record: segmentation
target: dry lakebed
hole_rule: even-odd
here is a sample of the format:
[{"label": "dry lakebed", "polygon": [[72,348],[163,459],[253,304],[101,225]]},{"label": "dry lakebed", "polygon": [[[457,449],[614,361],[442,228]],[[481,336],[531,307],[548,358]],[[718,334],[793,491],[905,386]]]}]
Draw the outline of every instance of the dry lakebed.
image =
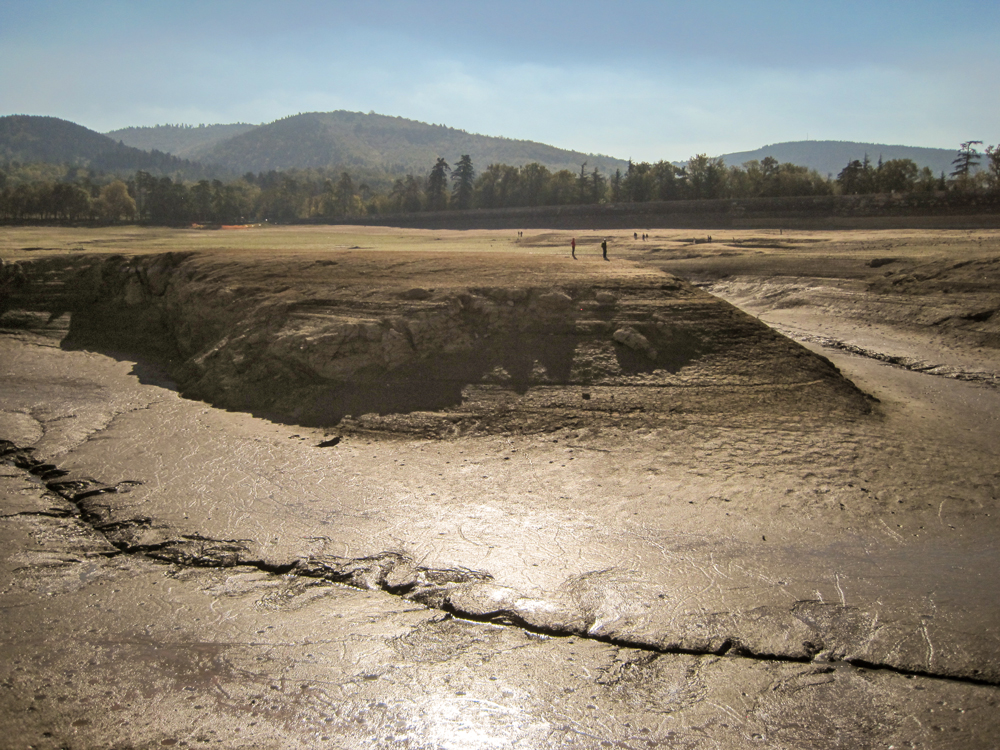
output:
[{"label": "dry lakebed", "polygon": [[1000,230],[815,230],[653,231],[645,241],[621,231],[437,231],[350,227],[260,227],[214,231],[123,227],[102,229],[4,228],[0,243],[0,748],[992,748],[1000,736]]}]

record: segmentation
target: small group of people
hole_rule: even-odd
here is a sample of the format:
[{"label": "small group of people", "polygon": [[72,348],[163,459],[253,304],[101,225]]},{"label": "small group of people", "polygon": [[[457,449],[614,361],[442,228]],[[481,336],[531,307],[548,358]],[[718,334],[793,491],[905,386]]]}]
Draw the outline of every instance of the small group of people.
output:
[{"label": "small group of people", "polygon": [[[609,261],[607,254],[607,239],[605,238],[601,243],[602,252],[604,260]],[[574,236],[571,240],[571,252],[573,259],[576,259],[575,251],[576,247],[576,240]]]},{"label": "small group of people", "polygon": [[[647,233],[643,233],[641,238],[644,242],[648,237],[649,236]],[[639,236],[637,232],[634,232],[633,235],[634,239],[638,240]]]}]

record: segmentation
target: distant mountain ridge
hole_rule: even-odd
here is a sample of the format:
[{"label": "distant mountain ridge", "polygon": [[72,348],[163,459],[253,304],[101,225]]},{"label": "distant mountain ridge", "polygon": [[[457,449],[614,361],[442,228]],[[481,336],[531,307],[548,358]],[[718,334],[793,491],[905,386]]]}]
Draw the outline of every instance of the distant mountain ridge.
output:
[{"label": "distant mountain ridge", "polygon": [[[589,172],[596,167],[606,176],[627,168],[629,162],[611,157],[566,150],[536,142],[478,135],[440,125],[432,125],[399,117],[341,111],[295,115],[260,126],[240,123],[198,126],[169,125],[123,128],[106,135],[55,117],[12,115],[0,117],[0,161],[39,162],[80,166],[123,175],[140,170],[192,179],[207,177],[231,178],[235,174],[297,168],[343,169],[362,179],[379,181],[407,173],[426,175],[439,156],[453,165],[462,154],[469,154],[479,173],[491,164],[522,165],[536,161],[553,171],[568,169],[576,173],[585,161]],[[884,160],[908,158],[936,174],[950,172],[958,149],[945,149],[840,141],[801,141],[772,144],[756,150],[724,154],[720,156],[730,167],[771,156],[783,163],[790,162],[834,177],[852,160],[868,157],[874,165],[880,157]]]},{"label": "distant mountain ridge", "polygon": [[197,161],[201,160],[201,155],[220,142],[258,127],[247,123],[193,125],[165,125],[130,127],[107,132],[107,136],[126,145],[148,151],[157,150],[183,158]]},{"label": "distant mountain ridge", "polygon": [[[494,163],[520,166],[533,162],[541,163],[553,171],[567,169],[577,172],[585,161],[589,172],[596,167],[606,175],[627,167],[627,160],[561,149],[537,142],[474,134],[441,125],[433,125],[406,118],[342,111],[298,114],[258,126],[215,125],[202,128],[180,128],[171,125],[145,129],[127,128],[111,133],[128,144],[186,155],[208,164],[216,164],[236,173],[309,168],[333,168],[375,170],[399,174],[426,174],[440,156],[453,165],[464,153],[469,155],[479,171]],[[243,132],[212,140],[213,135],[224,133],[220,128],[246,127]]]},{"label": "distant mountain ridge", "polygon": [[158,174],[180,174],[190,178],[198,173],[200,166],[166,153],[157,151],[147,151],[125,145],[106,136],[74,123],[54,117],[26,115],[0,116],[0,161],[37,162],[61,164],[86,167],[105,172],[123,173],[143,170]]},{"label": "distant mountain ridge", "polygon": [[851,160],[863,160],[866,154],[874,166],[881,156],[884,162],[893,159],[912,159],[919,168],[929,167],[936,176],[943,170],[947,176],[952,170],[952,161],[956,158],[958,143],[954,149],[946,149],[841,141],[811,141],[780,142],[754,150],[720,155],[728,166],[740,166],[747,161],[758,160],[771,156],[782,163],[790,163],[814,169],[824,176],[831,175],[835,178]]}]

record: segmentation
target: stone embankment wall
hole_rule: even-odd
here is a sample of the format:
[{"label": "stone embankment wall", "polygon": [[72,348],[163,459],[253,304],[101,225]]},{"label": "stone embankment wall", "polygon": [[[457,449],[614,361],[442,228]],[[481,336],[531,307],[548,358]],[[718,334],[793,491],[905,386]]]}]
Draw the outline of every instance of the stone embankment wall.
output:
[{"label": "stone embankment wall", "polygon": [[965,195],[941,192],[924,194],[893,194],[673,201],[527,208],[488,209],[392,214],[345,219],[343,223],[376,226],[439,229],[513,229],[536,228],[590,229],[679,228],[729,229],[750,228],[955,228],[1000,227],[1000,195]]}]

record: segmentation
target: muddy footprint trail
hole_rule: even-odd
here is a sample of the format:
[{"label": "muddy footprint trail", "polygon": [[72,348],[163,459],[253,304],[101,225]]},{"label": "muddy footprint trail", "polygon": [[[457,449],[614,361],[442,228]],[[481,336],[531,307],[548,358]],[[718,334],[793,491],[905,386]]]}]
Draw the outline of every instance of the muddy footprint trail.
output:
[{"label": "muddy footprint trail", "polygon": [[[992,536],[996,485],[961,469],[984,459],[968,446],[902,441],[907,427],[829,363],[739,310],[669,275],[636,265],[576,266],[545,256],[342,253],[334,260],[178,254],[58,258],[6,268],[1,417],[4,492],[6,646],[24,655],[4,668],[4,724],[40,747],[220,743],[227,747],[354,746],[360,741],[417,746],[703,746],[878,746],[887,738],[935,747],[941,737],[976,748],[996,729],[998,586],[982,573],[992,560],[972,538]],[[942,493],[947,493],[952,534],[940,534]]]}]

